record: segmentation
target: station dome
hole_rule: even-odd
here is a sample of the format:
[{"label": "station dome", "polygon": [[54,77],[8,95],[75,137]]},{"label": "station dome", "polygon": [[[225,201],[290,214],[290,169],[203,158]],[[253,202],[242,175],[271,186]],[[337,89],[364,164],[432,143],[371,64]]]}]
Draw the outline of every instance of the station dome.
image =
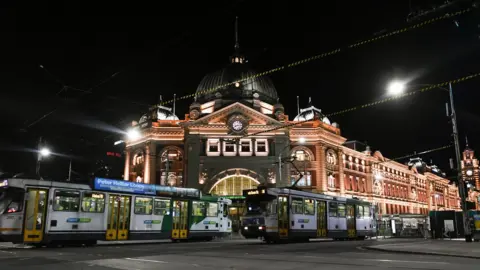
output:
[{"label": "station dome", "polygon": [[274,105],[278,99],[277,91],[269,77],[261,76],[249,67],[245,58],[240,51],[240,46],[238,40],[238,16],[235,22],[235,40],[234,53],[230,58],[230,63],[227,67],[207,75],[202,79],[196,90],[195,97],[198,102],[202,103],[219,99],[236,101],[257,99]]},{"label": "station dome", "polygon": [[[196,98],[201,102],[207,102],[218,98],[235,99],[252,99],[254,94],[257,93],[260,100],[272,104],[276,103],[278,96],[272,81],[267,76],[258,76],[258,73],[249,68],[247,64],[238,62],[239,63],[232,63],[227,67],[207,75],[202,79],[196,90]],[[231,58],[235,59],[235,56]]]}]

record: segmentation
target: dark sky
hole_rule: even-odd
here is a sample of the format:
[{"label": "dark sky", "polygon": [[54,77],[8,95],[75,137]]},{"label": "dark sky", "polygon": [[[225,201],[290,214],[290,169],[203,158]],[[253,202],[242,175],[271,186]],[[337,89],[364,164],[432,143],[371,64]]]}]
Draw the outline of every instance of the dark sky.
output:
[{"label": "dark sky", "polygon": [[[0,171],[23,171],[34,168],[35,158],[31,152],[40,136],[44,137],[55,152],[75,156],[77,170],[84,170],[98,154],[108,151],[133,119],[137,120],[162,95],[167,99],[193,93],[204,75],[224,67],[233,51],[234,39],[234,17],[239,16],[240,46],[254,69],[263,71],[365,39],[382,30],[391,30],[409,25],[405,19],[412,10],[440,4],[445,1],[272,1],[235,0],[229,1],[172,1],[147,4],[139,2],[81,5],[52,3],[23,6],[2,2],[0,13],[1,44],[0,87]],[[478,10],[456,18],[446,20],[303,65],[274,73],[271,77],[291,119],[295,118],[297,94],[301,97],[301,106],[306,107],[309,95],[317,107],[327,114],[358,105],[385,98],[385,86],[391,78],[414,78],[413,84],[437,83],[479,72],[480,18]],[[451,127],[445,116],[444,104],[448,97],[446,92],[436,90],[335,117],[330,120],[339,123],[344,137],[368,142],[372,148],[391,158],[451,144]],[[454,85],[462,146],[467,134],[472,148],[480,146],[480,122],[478,105],[480,78]],[[446,166],[454,148],[426,155],[424,159]],[[49,161],[46,170],[68,172],[67,157],[56,157]],[[177,115],[182,118],[192,100],[177,102]],[[434,16],[446,13],[439,9]]]}]

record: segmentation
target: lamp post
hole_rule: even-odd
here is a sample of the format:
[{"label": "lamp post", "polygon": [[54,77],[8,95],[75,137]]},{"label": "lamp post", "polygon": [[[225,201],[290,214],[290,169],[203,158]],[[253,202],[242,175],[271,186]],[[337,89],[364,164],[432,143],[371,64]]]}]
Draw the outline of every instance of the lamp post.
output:
[{"label": "lamp post", "polygon": [[41,161],[42,161],[44,157],[46,157],[50,156],[51,152],[50,149],[44,146],[44,141],[43,143],[42,138],[39,139],[37,154],[36,173],[36,174],[40,179],[41,177],[40,173]]},{"label": "lamp post", "polygon": [[[279,172],[279,179],[278,183],[281,183],[282,179],[282,162],[283,164],[282,156],[283,152],[288,148],[290,148],[290,142],[288,142],[288,144],[280,151],[278,156]],[[303,137],[300,137],[298,141],[300,144],[304,144],[306,141],[307,140]]]},{"label": "lamp post", "polygon": [[[456,159],[457,167],[457,175],[458,183],[459,195],[461,199],[461,206],[463,214],[463,218],[465,239],[466,242],[471,242],[472,240],[471,232],[470,227],[468,223],[468,214],[466,198],[466,192],[464,184],[464,179],[462,178],[461,165],[461,159],[459,142],[458,135],[458,128],[455,109],[453,97],[453,89],[451,83],[449,83],[449,88],[447,89],[443,87],[436,87],[439,89],[447,91],[449,94],[450,107],[451,113],[448,112],[448,102],[446,105],[447,115],[451,120],[453,133],[452,134],[454,141]],[[389,84],[388,89],[389,94],[394,95],[398,95],[404,92],[407,87],[407,83],[400,81],[394,81]],[[430,85],[428,84],[422,84],[425,85]]]}]

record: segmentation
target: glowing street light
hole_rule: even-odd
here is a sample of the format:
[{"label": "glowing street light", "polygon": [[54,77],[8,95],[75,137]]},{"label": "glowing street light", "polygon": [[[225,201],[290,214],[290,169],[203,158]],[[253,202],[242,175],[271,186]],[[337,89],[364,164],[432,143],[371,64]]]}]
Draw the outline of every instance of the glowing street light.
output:
[{"label": "glowing street light", "polygon": [[138,129],[130,129],[127,133],[127,137],[131,140],[136,140],[140,138],[141,136],[141,135]]},{"label": "glowing street light", "polygon": [[392,95],[399,95],[403,93],[405,91],[406,85],[404,82],[398,81],[394,81],[390,83],[387,88],[388,93]]},{"label": "glowing street light", "polygon": [[39,153],[41,153],[39,154],[43,157],[47,157],[51,155],[51,151],[47,148],[42,148]]}]

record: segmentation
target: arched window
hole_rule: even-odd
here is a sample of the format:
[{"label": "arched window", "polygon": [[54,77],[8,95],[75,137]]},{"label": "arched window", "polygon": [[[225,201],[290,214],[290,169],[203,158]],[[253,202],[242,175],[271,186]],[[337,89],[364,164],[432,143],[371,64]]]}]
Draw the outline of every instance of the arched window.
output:
[{"label": "arched window", "polygon": [[160,170],[159,177],[160,185],[177,186],[183,186],[183,151],[179,148],[174,146],[170,146],[163,149],[162,150],[159,156],[157,168]]},{"label": "arched window", "polygon": [[294,147],[291,151],[291,155],[292,157],[296,157],[296,161],[312,161],[314,160],[314,156],[312,151],[306,147],[302,146],[296,146],[298,147]]},{"label": "arched window", "polygon": [[145,155],[143,151],[138,151],[133,155],[132,162],[133,168],[129,178],[129,180],[134,181],[142,181],[144,174],[145,159]]}]

